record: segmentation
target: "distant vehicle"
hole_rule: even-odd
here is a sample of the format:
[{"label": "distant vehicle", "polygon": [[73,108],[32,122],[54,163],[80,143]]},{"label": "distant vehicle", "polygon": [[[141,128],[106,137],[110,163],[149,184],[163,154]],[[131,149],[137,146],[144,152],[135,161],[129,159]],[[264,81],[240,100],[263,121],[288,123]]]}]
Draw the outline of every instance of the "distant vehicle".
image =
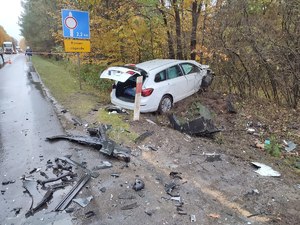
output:
[{"label": "distant vehicle", "polygon": [[191,60],[158,59],[157,59],[133,65],[132,64],[119,67],[111,67],[102,72],[99,78],[107,78],[115,81],[111,94],[111,102],[116,105],[128,109],[133,110],[134,106],[136,83],[136,79],[139,75],[143,77],[140,108],[140,112],[153,112],[157,111],[161,113],[165,113],[171,109],[174,103],[188,97],[197,92],[202,88],[208,87],[211,83],[213,74],[208,65],[203,65]]},{"label": "distant vehicle", "polygon": [[14,47],[13,43],[11,42],[3,42],[3,50],[5,54],[14,54],[16,53]]}]

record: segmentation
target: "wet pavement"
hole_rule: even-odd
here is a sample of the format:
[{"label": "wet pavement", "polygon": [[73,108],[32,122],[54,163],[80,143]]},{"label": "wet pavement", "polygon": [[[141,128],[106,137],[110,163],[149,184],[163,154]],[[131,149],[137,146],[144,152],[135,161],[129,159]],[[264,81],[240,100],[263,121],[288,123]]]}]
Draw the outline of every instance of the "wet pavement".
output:
[{"label": "wet pavement", "polygon": [[1,191],[0,199],[1,203],[1,207],[0,214],[1,224],[42,224],[46,224],[55,221],[63,221],[63,224],[71,224],[69,215],[57,213],[45,213],[41,211],[26,219],[25,214],[29,210],[31,203],[31,198],[22,186],[21,176],[29,177],[29,179],[35,179],[33,174],[28,173],[35,168],[39,168],[42,170],[48,160],[52,160],[56,157],[62,156],[69,151],[72,155],[71,145],[65,142],[49,143],[44,140],[48,136],[64,133],[60,123],[49,101],[44,95],[39,82],[30,75],[30,63],[26,63],[25,55],[11,55],[11,64],[7,64],[0,69],[0,163]]}]

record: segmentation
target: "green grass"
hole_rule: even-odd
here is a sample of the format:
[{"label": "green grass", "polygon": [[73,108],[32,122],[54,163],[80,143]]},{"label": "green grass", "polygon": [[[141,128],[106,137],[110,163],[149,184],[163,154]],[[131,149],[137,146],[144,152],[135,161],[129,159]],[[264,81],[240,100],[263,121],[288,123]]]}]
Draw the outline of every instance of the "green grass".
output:
[{"label": "green grass", "polygon": [[46,59],[41,57],[35,56],[33,59],[33,63],[43,82],[48,88],[55,99],[66,108],[70,110],[73,114],[80,117],[84,117],[90,110],[96,106],[97,102],[108,103],[109,101],[109,90],[106,89],[104,90],[97,89],[89,85],[82,81],[82,90],[80,90],[78,75],[71,71],[75,71],[76,67],[70,63],[61,61],[59,62],[52,60]]},{"label": "green grass", "polygon": [[[74,115],[80,118],[84,118],[88,117],[91,110],[106,105],[110,102],[110,93],[111,81],[104,80],[100,80],[96,66],[91,65],[91,68],[88,68],[88,65],[83,66],[82,76],[84,76],[82,82],[82,91],[80,89],[76,65],[74,65],[70,62],[62,61],[57,61],[36,56],[33,56],[33,63],[36,70],[39,74],[43,82],[54,98]],[[127,115],[110,114],[101,108],[96,116],[96,122],[112,125],[112,129],[108,130],[108,136],[118,143],[123,143],[128,144],[134,140],[138,135],[131,131],[129,123],[123,121]],[[129,118],[133,118],[131,114]]]}]

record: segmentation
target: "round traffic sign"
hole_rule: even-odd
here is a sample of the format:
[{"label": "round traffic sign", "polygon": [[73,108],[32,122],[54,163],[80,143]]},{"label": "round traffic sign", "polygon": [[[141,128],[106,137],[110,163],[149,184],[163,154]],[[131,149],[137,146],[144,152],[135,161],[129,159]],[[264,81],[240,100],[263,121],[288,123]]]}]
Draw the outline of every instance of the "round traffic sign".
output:
[{"label": "round traffic sign", "polygon": [[70,29],[74,29],[76,28],[78,24],[76,19],[74,17],[70,16],[69,16],[65,18],[65,22],[64,20],[66,26]]}]

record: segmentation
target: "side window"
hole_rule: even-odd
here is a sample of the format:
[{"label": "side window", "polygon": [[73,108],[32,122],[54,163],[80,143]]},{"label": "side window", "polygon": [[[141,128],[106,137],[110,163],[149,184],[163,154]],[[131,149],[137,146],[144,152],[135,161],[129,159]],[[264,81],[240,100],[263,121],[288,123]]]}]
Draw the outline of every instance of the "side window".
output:
[{"label": "side window", "polygon": [[155,75],[155,77],[154,81],[156,82],[160,82],[166,80],[166,71],[164,71],[166,70],[162,71],[159,73]]},{"label": "side window", "polygon": [[179,67],[178,66],[174,66],[167,69],[167,71],[168,79],[172,79],[177,77],[182,76],[182,73]]},{"label": "side window", "polygon": [[185,64],[181,64],[182,70],[183,70],[185,75],[189,74],[194,73],[200,72],[200,69],[195,65],[187,63],[183,63]]}]

